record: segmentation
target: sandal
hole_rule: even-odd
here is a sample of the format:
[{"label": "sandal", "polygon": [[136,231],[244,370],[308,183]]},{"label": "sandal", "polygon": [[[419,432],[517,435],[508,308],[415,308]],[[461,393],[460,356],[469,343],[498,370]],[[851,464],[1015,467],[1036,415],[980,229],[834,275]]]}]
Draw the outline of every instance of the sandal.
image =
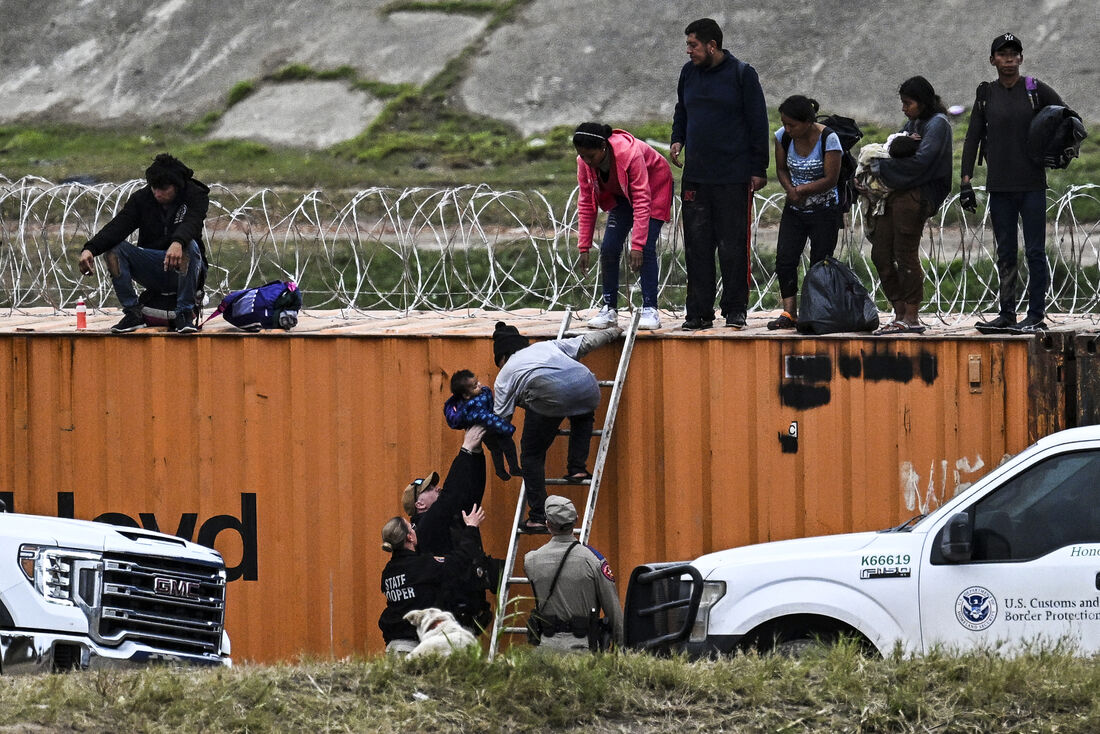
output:
[{"label": "sandal", "polygon": [[517,527],[517,532],[520,534],[527,534],[531,535],[542,534],[549,534],[549,530],[545,524],[546,523],[536,523],[530,520],[526,520],[521,522]]},{"label": "sandal", "polygon": [[902,321],[894,321],[874,331],[872,335],[878,336],[899,334],[908,332],[909,325]]},{"label": "sandal", "polygon": [[927,328],[921,324],[910,325],[906,322],[898,320],[890,323],[872,333],[877,336],[905,334],[909,333],[916,334],[923,334]]},{"label": "sandal", "polygon": [[576,484],[582,484],[584,481],[592,479],[592,473],[585,471],[584,472],[573,474],[568,474],[562,477],[563,480],[569,483]]},{"label": "sandal", "polygon": [[767,329],[771,330],[786,329],[797,329],[797,320],[787,311],[783,311],[779,317],[767,323]]}]

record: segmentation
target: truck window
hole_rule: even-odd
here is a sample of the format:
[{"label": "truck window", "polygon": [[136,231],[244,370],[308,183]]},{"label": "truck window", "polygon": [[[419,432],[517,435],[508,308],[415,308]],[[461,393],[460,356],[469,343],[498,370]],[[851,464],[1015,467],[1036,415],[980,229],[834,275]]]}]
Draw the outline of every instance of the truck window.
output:
[{"label": "truck window", "polygon": [[1056,456],[1039,463],[1013,478],[974,506],[974,561],[1012,561],[1033,559],[1070,544],[1100,542],[1100,451],[1084,451]]}]

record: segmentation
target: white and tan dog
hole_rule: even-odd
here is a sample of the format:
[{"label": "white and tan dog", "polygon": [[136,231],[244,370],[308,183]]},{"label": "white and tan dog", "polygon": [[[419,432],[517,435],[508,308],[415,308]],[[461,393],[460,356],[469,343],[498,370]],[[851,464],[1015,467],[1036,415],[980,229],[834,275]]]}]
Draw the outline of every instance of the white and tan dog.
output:
[{"label": "white and tan dog", "polygon": [[408,655],[412,657],[434,653],[448,655],[458,649],[477,644],[475,636],[460,624],[451,613],[435,608],[428,608],[420,610],[414,610],[404,614],[404,619],[417,628],[419,643]]}]

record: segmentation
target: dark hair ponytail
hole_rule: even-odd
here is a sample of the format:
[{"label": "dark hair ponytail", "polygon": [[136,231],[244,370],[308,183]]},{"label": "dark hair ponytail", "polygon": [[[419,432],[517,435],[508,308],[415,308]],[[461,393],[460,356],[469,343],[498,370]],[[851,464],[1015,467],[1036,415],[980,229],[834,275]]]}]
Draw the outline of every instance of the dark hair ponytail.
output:
[{"label": "dark hair ponytail", "polygon": [[899,86],[898,95],[915,101],[921,109],[919,119],[927,120],[938,113],[946,113],[946,109],[930,82],[922,76],[917,75],[906,80]]},{"label": "dark hair ponytail", "polygon": [[611,127],[607,125],[593,122],[584,122],[578,126],[572,138],[573,147],[584,149],[601,149],[608,145],[609,139],[613,131]]},{"label": "dark hair ponytail", "polygon": [[778,109],[781,114],[800,122],[815,122],[817,114],[819,110],[819,105],[817,101],[802,95],[794,95],[787,98],[780,104]]}]

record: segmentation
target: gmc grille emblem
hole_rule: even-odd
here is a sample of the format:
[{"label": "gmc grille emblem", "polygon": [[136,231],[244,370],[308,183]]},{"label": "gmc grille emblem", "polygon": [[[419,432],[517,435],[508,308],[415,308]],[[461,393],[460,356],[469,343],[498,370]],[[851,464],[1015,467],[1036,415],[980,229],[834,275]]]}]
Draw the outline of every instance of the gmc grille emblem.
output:
[{"label": "gmc grille emblem", "polygon": [[182,580],[164,577],[154,577],[154,591],[157,595],[181,598],[196,599],[199,597],[198,591],[200,586],[198,582]]}]

